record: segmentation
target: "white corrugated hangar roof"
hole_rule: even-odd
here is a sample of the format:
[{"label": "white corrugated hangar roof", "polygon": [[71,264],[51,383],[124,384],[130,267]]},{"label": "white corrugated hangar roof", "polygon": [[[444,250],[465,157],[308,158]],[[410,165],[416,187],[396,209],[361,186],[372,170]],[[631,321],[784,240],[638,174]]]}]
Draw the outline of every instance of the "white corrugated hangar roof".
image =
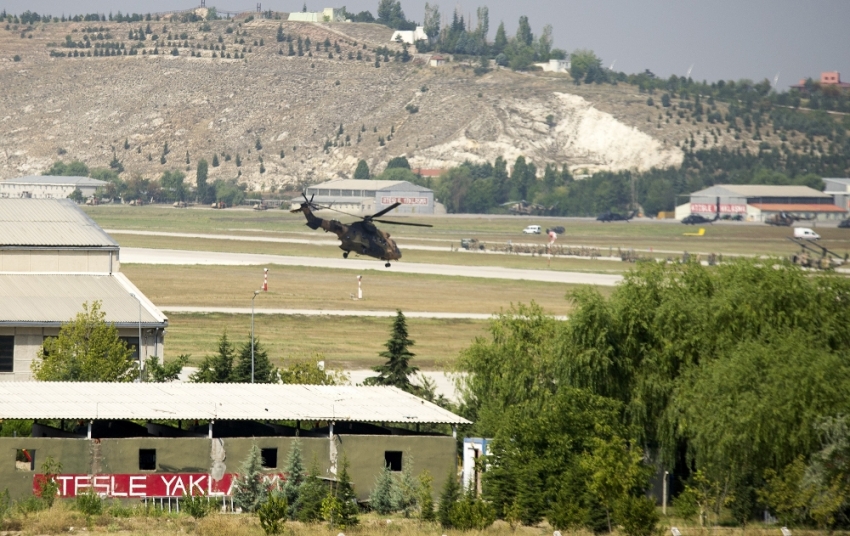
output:
[{"label": "white corrugated hangar roof", "polygon": [[372,386],[341,386],[250,384],[130,383],[43,382],[0,382],[0,419],[166,420],[181,419],[222,420],[267,420],[343,421],[405,423],[471,424],[467,420],[436,405],[394,387]]},{"label": "white corrugated hangar roof", "polygon": [[381,191],[385,190],[394,191],[431,191],[430,189],[405,181],[364,180],[354,179],[337,179],[307,187],[307,193],[315,192],[319,189],[333,189],[359,191]]},{"label": "white corrugated hangar roof", "polygon": [[46,247],[95,248],[118,250],[119,245],[70,199],[32,199],[0,198],[0,248],[42,248]]},{"label": "white corrugated hangar roof", "polygon": [[[143,328],[167,327],[167,319],[123,274],[21,273],[0,273],[0,325],[44,327],[58,326],[73,320],[77,313],[82,312],[82,303],[100,301],[105,321],[121,327],[137,327],[140,321]],[[138,301],[130,294],[135,294],[141,301],[141,313]]]}]

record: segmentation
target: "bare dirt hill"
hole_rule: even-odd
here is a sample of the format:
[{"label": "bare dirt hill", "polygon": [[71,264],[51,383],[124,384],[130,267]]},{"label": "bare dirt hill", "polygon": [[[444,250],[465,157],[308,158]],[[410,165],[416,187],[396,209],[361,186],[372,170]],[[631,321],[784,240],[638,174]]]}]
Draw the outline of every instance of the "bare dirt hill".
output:
[{"label": "bare dirt hill", "polygon": [[[455,62],[441,68],[428,67],[427,57],[375,65],[377,47],[399,48],[388,40],[393,31],[375,24],[282,23],[285,35],[312,41],[302,56],[289,56],[289,43],[275,41],[280,21],[211,21],[209,31],[201,31],[201,23],[150,22],[152,33],[142,42],[129,36],[149,23],[53,23],[0,29],[0,179],[41,172],[57,159],[80,159],[92,167],[106,167],[115,155],[127,172],[153,177],[168,169],[194,170],[198,160],[218,154],[221,165],[210,169],[210,179],[238,176],[253,188],[308,183],[352,174],[361,157],[377,172],[394,156],[407,155],[414,167],[445,168],[467,159],[491,161],[501,155],[510,160],[522,154],[542,168],[545,163],[567,164],[575,171],[638,169],[681,163],[682,153],[676,144],[694,136],[701,141],[710,125],[667,117],[632,86],[576,86],[564,75],[515,73],[501,69],[476,77],[471,67]],[[741,145],[719,129],[698,146]],[[67,48],[65,40],[84,45],[88,36],[90,48]]]}]

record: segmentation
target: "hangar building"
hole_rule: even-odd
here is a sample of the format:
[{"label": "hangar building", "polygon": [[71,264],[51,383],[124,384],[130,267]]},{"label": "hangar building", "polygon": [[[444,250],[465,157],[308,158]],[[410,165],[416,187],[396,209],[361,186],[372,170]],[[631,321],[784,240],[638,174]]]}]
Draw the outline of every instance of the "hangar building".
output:
[{"label": "hangar building", "polygon": [[58,335],[60,327],[82,311],[82,303],[100,301],[107,322],[114,323],[138,359],[140,346],[142,360],[154,355],[162,356],[167,318],[120,272],[119,245],[72,201],[67,199],[0,199],[0,382],[31,380],[31,366],[45,338]]},{"label": "hangar building", "polygon": [[835,205],[848,211],[850,211],[850,178],[823,178],[825,186],[825,192],[833,196]]},{"label": "hangar building", "polygon": [[15,499],[32,494],[42,462],[49,456],[62,465],[62,474],[56,476],[62,497],[71,497],[92,487],[103,496],[141,500],[178,498],[193,491],[225,498],[231,497],[233,477],[255,443],[260,450],[267,479],[281,478],[292,443],[299,438],[305,467],[315,460],[323,478],[334,479],[343,457],[349,464],[349,471],[358,499],[367,499],[379,472],[387,465],[395,473],[411,462],[414,476],[427,469],[433,477],[435,493],[442,488],[449,473],[457,470],[456,426],[472,423],[434,404],[393,387],[239,384],[22,382],[0,384],[0,419],[34,420],[31,437],[0,437],[0,480]]},{"label": "hangar building", "polygon": [[690,202],[677,206],[675,218],[680,220],[691,214],[698,214],[712,218],[716,212],[716,205],[719,197],[721,216],[741,216],[748,221],[762,222],[769,217],[779,213],[788,213],[818,221],[839,220],[845,218],[846,208],[836,206],[833,196],[806,186],[768,185],[717,185],[690,194]]},{"label": "hangar building", "polygon": [[[404,181],[361,180],[351,179],[338,179],[308,187],[306,191],[307,198],[315,195],[314,202],[327,205],[333,203],[334,208],[366,214],[373,214],[397,202],[403,204],[388,214],[434,214],[434,195],[432,190]],[[293,208],[297,208],[299,202],[295,199]]]},{"label": "hangar building", "polygon": [[84,199],[93,196],[98,188],[105,186],[108,182],[88,177],[62,176],[28,176],[0,181],[0,198],[14,198],[65,199],[76,189],[80,190]]}]

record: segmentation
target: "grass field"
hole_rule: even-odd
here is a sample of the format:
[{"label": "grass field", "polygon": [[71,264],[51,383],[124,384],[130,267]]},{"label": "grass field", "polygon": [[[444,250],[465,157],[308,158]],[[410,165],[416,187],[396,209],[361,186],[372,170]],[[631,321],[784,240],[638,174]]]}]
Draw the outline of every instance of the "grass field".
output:
[{"label": "grass field", "polygon": [[[494,314],[510,307],[512,303],[536,301],[550,314],[567,315],[572,307],[564,296],[576,286],[529,281],[513,281],[395,273],[390,271],[376,271],[365,275],[362,284],[364,300],[352,300],[351,295],[357,292],[356,276],[347,271],[328,269],[270,265],[269,290],[256,298],[255,307],[310,309],[389,310]],[[262,284],[262,267],[224,266],[175,266],[126,264],[120,269],[147,297],[160,307],[171,305],[233,307],[250,307],[252,292]],[[613,289],[602,287],[601,292],[608,294]]]},{"label": "grass field", "polygon": [[[492,314],[508,310],[512,304],[536,301],[550,314],[567,315],[572,307],[564,295],[575,287],[528,281],[510,281],[376,272],[363,279],[364,300],[351,300],[357,289],[355,276],[337,270],[275,266],[270,267],[270,291],[255,298],[255,307],[300,309],[453,312]],[[321,353],[332,366],[344,368],[364,368],[381,362],[378,356],[389,335],[390,318],[307,316],[255,315],[255,331],[277,365],[284,359],[304,360]],[[127,264],[121,270],[157,306],[167,311],[169,306],[250,307],[252,293],[262,282],[262,269],[258,267],[224,266],[168,266]],[[188,314],[168,313],[169,321],[165,359],[185,353],[191,354],[194,362],[215,350],[215,343],[225,328],[237,341],[247,340],[250,329],[250,314]],[[487,321],[420,319],[408,318],[410,335],[417,343],[413,350],[417,354],[414,365],[428,369],[443,369],[477,336],[486,335]],[[609,294],[613,289],[602,287],[601,292]]]},{"label": "grass field", "polygon": [[[322,359],[332,368],[363,369],[385,362],[378,354],[385,349],[384,345],[389,337],[393,319],[369,317],[341,317],[255,314],[255,335],[267,350],[270,358],[275,366],[284,366],[286,362]],[[225,329],[233,342],[239,345],[250,341],[250,315],[212,314],[169,314],[169,326],[167,331],[166,360],[181,354],[191,354],[191,363],[198,363],[203,356],[213,354],[217,348],[217,340]],[[462,349],[470,345],[476,337],[487,335],[488,321],[472,320],[448,320],[407,318],[409,337],[416,342],[411,350],[415,355],[410,364],[426,370],[448,369]]]},{"label": "grass field", "polygon": [[[544,227],[563,225],[567,230],[558,242],[562,244],[646,249],[680,254],[684,251],[708,253],[772,255],[788,256],[797,248],[786,239],[792,232],[787,228],[740,222],[722,222],[706,226],[706,235],[702,237],[686,237],[684,232],[695,232],[697,228],[670,221],[634,221],[627,223],[602,223],[586,219],[472,215],[430,216],[392,216],[399,220],[432,223],[434,228],[388,227],[403,248],[404,243],[421,243],[449,248],[454,243],[456,247],[461,238],[477,238],[487,244],[503,244],[509,241],[545,244],[545,236],[524,235],[520,232],[528,224],[539,224]],[[256,211],[241,209],[214,210],[204,208],[180,209],[158,206],[135,207],[123,206],[86,207],[87,213],[103,227],[111,229],[132,229],[156,231],[215,233],[273,236],[323,237],[325,233],[309,231],[304,225],[304,216],[281,210]],[[817,227],[824,244],[842,254],[850,249],[850,230],[827,227]],[[351,217],[336,215],[343,221],[352,221]]]}]

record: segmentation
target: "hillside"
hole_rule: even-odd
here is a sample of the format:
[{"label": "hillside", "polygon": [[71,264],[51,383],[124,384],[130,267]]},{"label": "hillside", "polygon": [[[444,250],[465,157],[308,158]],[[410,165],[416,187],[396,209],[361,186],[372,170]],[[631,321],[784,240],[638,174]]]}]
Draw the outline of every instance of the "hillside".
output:
[{"label": "hillside", "polygon": [[[193,170],[198,160],[218,154],[221,166],[210,168],[210,180],[235,177],[238,173],[253,188],[307,183],[352,174],[359,159],[365,159],[373,171],[380,171],[391,157],[406,154],[414,168],[445,168],[467,159],[492,161],[500,155],[511,161],[522,154],[543,168],[545,163],[567,164],[575,174],[604,170],[645,169],[682,163],[683,153],[676,145],[694,137],[697,148],[736,147],[751,140],[747,131],[740,140],[718,126],[692,122],[676,98],[669,109],[647,105],[647,97],[631,85],[574,85],[568,76],[543,73],[523,74],[501,69],[477,77],[470,66],[455,62],[439,68],[428,67],[427,56],[415,56],[412,62],[375,63],[376,47],[400,48],[388,42],[393,30],[374,24],[291,23],[274,20],[211,21],[206,32],[200,24],[153,21],[145,42],[129,38],[149,23],[49,23],[0,29],[0,79],[4,80],[0,106],[0,179],[41,172],[57,159],[80,159],[91,167],[106,167],[115,155],[128,175],[137,173],[154,178],[167,169]],[[288,56],[289,43],[275,40],[280,24],[286,37],[311,41],[310,54]],[[137,54],[96,56],[96,51],[116,51]],[[84,44],[87,36],[90,48],[67,48],[66,42]],[[766,142],[778,145],[778,138],[762,133]],[[92,57],[73,57],[74,52],[93,53]]]}]

